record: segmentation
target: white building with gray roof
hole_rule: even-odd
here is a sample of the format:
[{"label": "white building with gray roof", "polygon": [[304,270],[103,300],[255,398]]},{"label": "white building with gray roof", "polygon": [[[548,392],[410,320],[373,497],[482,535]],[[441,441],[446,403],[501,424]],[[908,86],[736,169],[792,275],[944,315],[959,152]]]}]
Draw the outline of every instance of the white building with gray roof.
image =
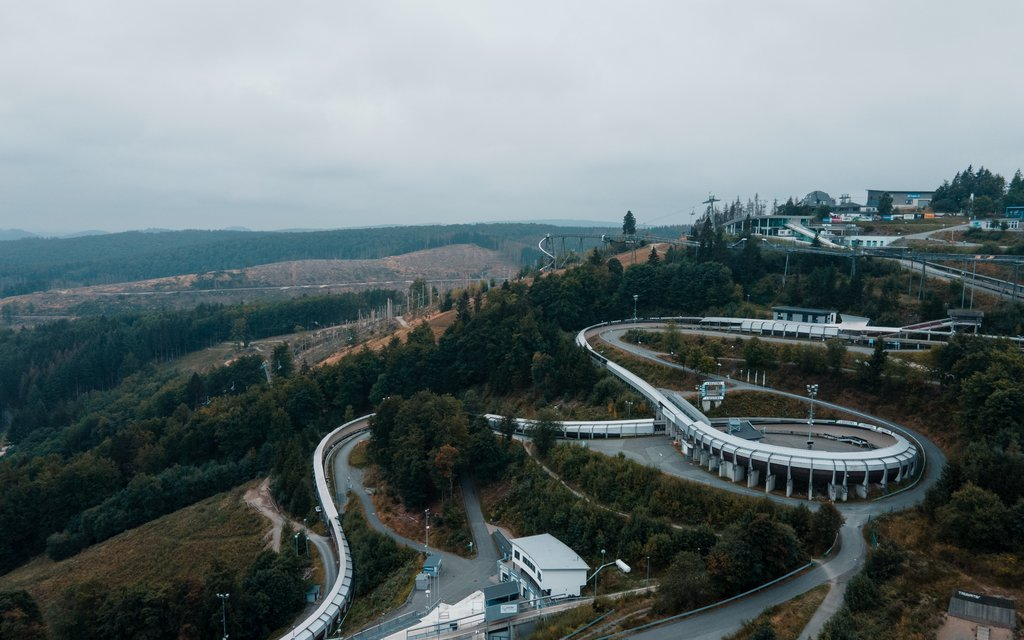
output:
[{"label": "white building with gray roof", "polygon": [[546,533],[532,536],[510,539],[511,555],[499,563],[501,581],[519,581],[521,595],[528,600],[546,596],[580,596],[582,587],[586,584],[589,566],[574,550],[550,534]]}]

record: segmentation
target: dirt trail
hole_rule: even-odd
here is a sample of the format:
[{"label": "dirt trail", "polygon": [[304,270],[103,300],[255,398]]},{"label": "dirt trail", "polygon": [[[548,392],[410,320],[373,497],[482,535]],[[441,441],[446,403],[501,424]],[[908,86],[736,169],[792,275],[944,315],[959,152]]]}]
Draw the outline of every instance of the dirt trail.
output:
[{"label": "dirt trail", "polygon": [[271,495],[269,484],[270,480],[266,478],[258,485],[246,491],[244,499],[249,506],[255,509],[272,522],[272,528],[264,537],[268,540],[268,544],[273,551],[279,552],[281,547],[281,540],[283,529],[286,519]]}]

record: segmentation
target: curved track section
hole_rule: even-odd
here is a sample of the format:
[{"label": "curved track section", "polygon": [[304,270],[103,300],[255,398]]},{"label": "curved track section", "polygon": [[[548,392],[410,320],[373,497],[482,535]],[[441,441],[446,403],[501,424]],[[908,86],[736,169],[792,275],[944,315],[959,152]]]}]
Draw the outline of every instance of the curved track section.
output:
[{"label": "curved track section", "polygon": [[341,526],[339,513],[328,482],[327,459],[334,447],[345,440],[368,429],[369,414],[340,426],[322,439],[314,452],[313,463],[314,482],[321,515],[336,546],[338,577],[325,595],[321,604],[313,613],[287,633],[279,640],[321,640],[337,627],[350,607],[353,594],[353,567],[348,544]]},{"label": "curved track section", "polygon": [[919,469],[920,452],[916,446],[901,434],[881,427],[870,426],[895,438],[896,444],[864,452],[833,452],[796,449],[750,441],[714,428],[706,417],[677,394],[670,397],[638,376],[596,352],[586,339],[589,334],[608,326],[637,323],[610,322],[598,324],[580,331],[576,338],[577,345],[585,349],[596,362],[635,389],[657,408],[656,420],[664,420],[669,434],[680,438],[684,454],[733,481],[746,479],[749,487],[759,484],[762,477],[766,492],[773,489],[777,472],[787,487],[787,495],[792,494],[794,471],[801,478],[807,477],[808,486],[813,486],[815,480],[828,482],[830,495],[846,499],[848,485],[855,482],[864,496],[870,481],[887,486],[889,481],[898,482],[914,476]]}]

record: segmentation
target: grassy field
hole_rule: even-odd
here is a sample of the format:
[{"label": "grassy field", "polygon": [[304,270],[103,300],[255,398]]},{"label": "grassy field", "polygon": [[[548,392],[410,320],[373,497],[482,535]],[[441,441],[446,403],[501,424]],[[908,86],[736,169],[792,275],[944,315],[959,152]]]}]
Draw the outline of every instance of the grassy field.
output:
[{"label": "grassy field", "polygon": [[244,503],[243,496],[249,484],[220,494],[121,534],[58,563],[42,555],[7,574],[0,576],[0,591],[26,589],[35,599],[46,617],[66,587],[93,581],[116,586],[162,585],[178,578],[205,576],[215,564],[235,570],[242,571],[266,545],[264,538],[270,523]]},{"label": "grassy field", "polygon": [[[752,416],[765,417],[795,418],[800,419],[806,418],[809,406],[804,402],[792,398],[756,391],[734,391],[726,394],[726,398],[720,406],[704,413],[710,417]],[[844,416],[819,406],[815,414],[819,419],[837,419]]]},{"label": "grassy field", "polygon": [[[861,221],[854,223],[865,233],[879,235],[905,235],[940,230],[953,226],[964,224],[968,221],[966,217],[944,217],[942,218],[888,221]],[[947,233],[944,239],[948,239]]]}]

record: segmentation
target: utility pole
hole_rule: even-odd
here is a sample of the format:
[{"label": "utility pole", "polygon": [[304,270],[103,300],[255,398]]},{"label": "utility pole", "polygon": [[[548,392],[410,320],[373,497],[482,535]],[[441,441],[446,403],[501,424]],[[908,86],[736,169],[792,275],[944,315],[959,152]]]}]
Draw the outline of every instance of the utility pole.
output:
[{"label": "utility pole", "polygon": [[223,636],[223,640],[228,640],[228,635],[226,631],[226,601],[230,595],[229,593],[216,593],[216,596],[221,599],[222,603],[222,618]]},{"label": "utility pole", "polygon": [[808,423],[808,429],[807,448],[812,450],[813,446],[812,433],[814,414],[814,402],[818,389],[818,384],[807,385],[807,391],[810,398],[810,405]]},{"label": "utility pole", "polygon": [[430,510],[428,507],[425,511],[425,555],[429,555],[429,522]]},{"label": "utility pole", "polygon": [[634,312],[633,321],[636,322],[638,318],[637,314],[637,310],[638,294],[634,294],[633,296],[634,306]]}]

